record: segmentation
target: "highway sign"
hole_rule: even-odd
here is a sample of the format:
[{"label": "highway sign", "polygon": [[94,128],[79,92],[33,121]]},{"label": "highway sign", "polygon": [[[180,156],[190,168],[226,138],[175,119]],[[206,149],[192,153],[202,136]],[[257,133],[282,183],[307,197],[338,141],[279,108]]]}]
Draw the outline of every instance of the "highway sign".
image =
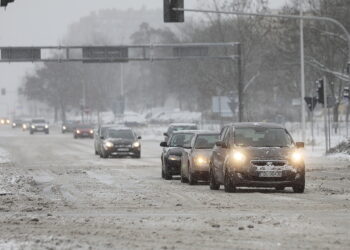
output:
[{"label": "highway sign", "polygon": [[83,50],[83,62],[86,63],[105,63],[124,62],[128,62],[128,47],[124,46],[121,46],[117,47],[84,47]]},{"label": "highway sign", "polygon": [[5,61],[37,61],[41,60],[41,49],[39,48],[31,48],[13,47],[9,47],[7,48],[2,48],[1,51],[1,59]]}]

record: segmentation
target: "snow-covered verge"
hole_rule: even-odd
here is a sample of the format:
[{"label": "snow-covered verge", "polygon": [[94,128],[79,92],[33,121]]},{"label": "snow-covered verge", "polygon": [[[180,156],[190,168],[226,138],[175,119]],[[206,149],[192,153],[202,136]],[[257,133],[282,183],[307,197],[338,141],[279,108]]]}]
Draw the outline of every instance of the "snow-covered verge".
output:
[{"label": "snow-covered verge", "polygon": [[0,164],[10,163],[8,162],[10,162],[9,155],[4,149],[0,148]]}]

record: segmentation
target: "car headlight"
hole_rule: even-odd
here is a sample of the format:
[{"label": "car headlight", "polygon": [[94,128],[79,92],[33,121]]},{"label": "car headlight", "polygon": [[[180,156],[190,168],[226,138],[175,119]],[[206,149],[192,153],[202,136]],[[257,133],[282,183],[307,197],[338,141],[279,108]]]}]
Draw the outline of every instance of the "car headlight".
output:
[{"label": "car headlight", "polygon": [[45,128],[48,129],[50,127],[47,125],[45,125]]},{"label": "car headlight", "polygon": [[180,161],[181,159],[181,157],[176,155],[169,155],[168,159],[172,161]]},{"label": "car headlight", "polygon": [[5,121],[8,123],[6,124],[10,124],[10,120]]},{"label": "car headlight", "polygon": [[235,162],[240,163],[244,163],[246,160],[246,156],[242,153],[238,151],[234,151],[236,152],[233,152],[232,157]]},{"label": "car headlight", "polygon": [[108,141],[104,143],[105,148],[110,148],[114,146],[115,145],[111,142]]},{"label": "car headlight", "polygon": [[90,130],[90,134],[93,134],[95,132],[92,130]]},{"label": "car headlight", "polygon": [[137,148],[140,147],[140,142],[134,142],[132,145],[133,148]]},{"label": "car headlight", "polygon": [[66,126],[63,126],[62,129],[65,130],[67,129]]},{"label": "car headlight", "polygon": [[301,152],[297,151],[296,151],[292,153],[291,158],[292,163],[297,164],[303,162],[304,158],[303,154]]},{"label": "car headlight", "polygon": [[80,134],[80,130],[77,130],[76,133],[79,134]]},{"label": "car headlight", "polygon": [[16,123],[11,124],[15,127],[16,125]]},{"label": "car headlight", "polygon": [[33,125],[30,127],[33,129],[35,129],[35,126]]},{"label": "car headlight", "polygon": [[198,165],[204,165],[209,163],[209,161],[206,157],[200,156],[199,156],[195,158],[195,163]]},{"label": "car headlight", "polygon": [[28,126],[24,124],[22,127],[24,128],[22,129],[26,129],[27,127]]},{"label": "car headlight", "polygon": [[3,120],[1,120],[1,124],[4,124],[6,122]]}]

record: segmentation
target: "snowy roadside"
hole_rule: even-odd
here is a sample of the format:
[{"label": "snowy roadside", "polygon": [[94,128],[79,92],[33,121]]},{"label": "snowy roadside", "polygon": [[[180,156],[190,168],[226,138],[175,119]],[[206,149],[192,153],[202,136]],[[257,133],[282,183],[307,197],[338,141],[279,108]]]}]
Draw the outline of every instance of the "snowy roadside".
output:
[{"label": "snowy roadside", "polygon": [[0,148],[0,164],[3,164],[10,163],[10,161],[9,154],[4,149]]}]

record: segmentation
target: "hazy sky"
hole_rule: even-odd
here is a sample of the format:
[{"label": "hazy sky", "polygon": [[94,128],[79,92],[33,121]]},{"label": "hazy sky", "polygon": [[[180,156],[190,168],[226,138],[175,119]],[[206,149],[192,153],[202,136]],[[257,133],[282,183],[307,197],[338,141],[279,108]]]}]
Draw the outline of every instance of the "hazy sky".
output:
[{"label": "hazy sky", "polygon": [[[0,46],[13,46],[20,45],[24,46],[39,45],[57,45],[65,34],[70,24],[76,22],[82,17],[87,15],[91,12],[109,8],[122,9],[134,8],[138,9],[144,6],[149,9],[157,8],[161,9],[163,5],[163,0],[15,0],[15,2],[9,5],[5,11],[2,7],[0,13]],[[0,116],[4,114],[4,103],[15,102],[15,92],[20,83],[25,72],[32,69],[33,65],[29,64],[0,64],[0,88],[7,87],[9,95],[5,98],[0,96]],[[203,3],[210,2],[210,0],[185,0],[186,8],[199,7]],[[269,0],[271,8],[279,8],[287,1],[285,0]]]}]

